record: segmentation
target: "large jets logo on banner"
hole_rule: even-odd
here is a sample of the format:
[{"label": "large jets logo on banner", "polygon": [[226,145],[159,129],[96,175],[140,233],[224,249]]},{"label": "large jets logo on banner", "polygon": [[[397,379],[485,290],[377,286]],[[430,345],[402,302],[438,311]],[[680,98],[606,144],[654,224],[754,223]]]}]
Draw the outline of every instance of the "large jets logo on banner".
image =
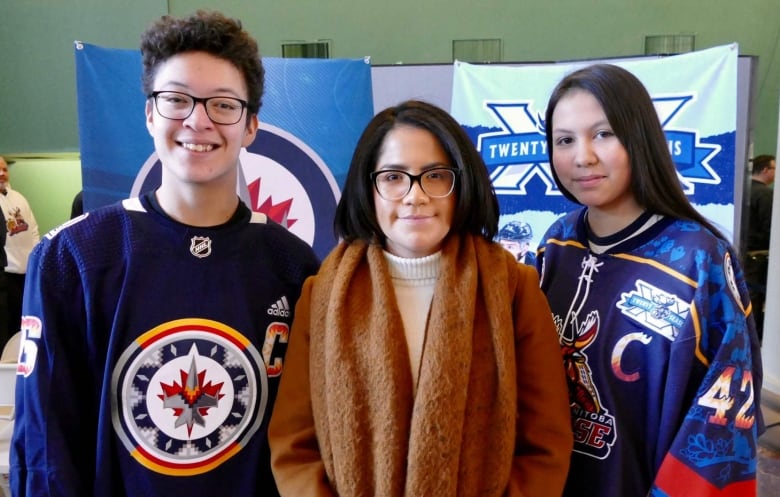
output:
[{"label": "large jets logo on banner", "polygon": [[[240,161],[238,194],[254,212],[266,214],[269,218],[285,227],[312,246],[320,256],[327,253],[336,242],[330,228],[339,196],[339,189],[331,171],[318,154],[295,136],[279,128],[261,122],[255,141],[239,154]],[[136,178],[129,196],[135,196],[155,188],[160,183],[161,165],[157,156],[155,152],[145,161]]]},{"label": "large jets logo on banner", "polygon": [[[512,102],[486,102],[485,106],[501,126],[502,130],[478,135],[477,147],[490,171],[496,193],[500,195],[527,195],[527,184],[536,177],[546,185],[545,195],[560,195],[550,170],[543,115],[531,111],[533,101]],[[693,94],[653,98],[655,107],[667,137],[670,151],[675,162],[683,188],[688,195],[695,193],[696,183],[719,185],[722,179],[708,163],[721,149],[720,145],[701,143],[698,131],[676,127],[672,123],[694,99]]]}]

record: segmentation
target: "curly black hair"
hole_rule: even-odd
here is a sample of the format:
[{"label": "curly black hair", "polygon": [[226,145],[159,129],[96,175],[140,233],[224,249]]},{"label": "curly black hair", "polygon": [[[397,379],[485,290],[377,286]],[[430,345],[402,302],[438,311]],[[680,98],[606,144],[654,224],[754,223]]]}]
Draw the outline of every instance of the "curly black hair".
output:
[{"label": "curly black hair", "polygon": [[151,94],[156,73],[159,65],[171,57],[184,52],[202,51],[232,63],[243,75],[248,91],[248,116],[259,112],[261,106],[264,87],[264,70],[256,40],[243,29],[240,20],[229,18],[218,12],[203,10],[199,10],[188,17],[176,18],[167,15],[160,18],[149,26],[141,36],[141,50],[143,66],[142,83],[143,90],[146,95]]}]

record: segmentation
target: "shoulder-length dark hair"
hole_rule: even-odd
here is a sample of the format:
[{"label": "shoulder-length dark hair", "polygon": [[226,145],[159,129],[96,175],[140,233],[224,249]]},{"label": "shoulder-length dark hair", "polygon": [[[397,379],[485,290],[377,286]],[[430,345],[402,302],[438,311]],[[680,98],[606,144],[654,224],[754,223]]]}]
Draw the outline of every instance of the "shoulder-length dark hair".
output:
[{"label": "shoulder-length dark hair", "polygon": [[480,154],[459,123],[444,110],[432,104],[416,100],[409,100],[384,110],[375,115],[364,130],[356,146],[335,215],[334,224],[335,235],[347,241],[362,240],[367,242],[384,244],[385,237],[377,221],[374,199],[374,187],[369,176],[375,169],[386,136],[392,129],[402,126],[408,126],[425,130],[433,134],[445,151],[453,167],[459,170],[455,185],[456,205],[450,233],[471,233],[492,240],[498,229],[499,206],[487,169]]},{"label": "shoulder-length dark hair", "polygon": [[700,223],[719,237],[725,239],[718,229],[693,207],[684,193],[678,177],[676,168],[668,148],[668,143],[650,96],[641,81],[629,71],[611,64],[594,64],[575,71],[563,78],[554,88],[547,107],[545,121],[549,160],[556,183],[563,194],[571,201],[579,203],[577,199],[562,185],[555,171],[552,148],[553,115],[559,100],[574,90],[583,90],[592,95],[600,104],[613,131],[627,151],[631,166],[631,190],[638,204],[650,212]]}]

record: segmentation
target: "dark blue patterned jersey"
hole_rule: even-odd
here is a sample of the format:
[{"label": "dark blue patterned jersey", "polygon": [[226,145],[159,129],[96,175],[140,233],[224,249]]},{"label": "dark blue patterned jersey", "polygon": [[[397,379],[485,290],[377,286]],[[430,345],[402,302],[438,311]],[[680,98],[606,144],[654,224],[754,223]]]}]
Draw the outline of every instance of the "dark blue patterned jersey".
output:
[{"label": "dark blue patterned jersey", "polygon": [[281,226],[241,205],[229,223],[213,228],[190,227],[176,222],[160,212],[149,195],[90,211],[47,234],[31,254],[24,299],[23,342],[18,368],[16,420],[11,449],[11,489],[16,497],[35,496],[278,496],[271,473],[266,432],[280,377],[294,310],[304,279],[318,270],[319,261],[310,246]]},{"label": "dark blue patterned jersey", "polygon": [[747,290],[733,247],[696,222],[665,218],[599,254],[589,249],[584,208],[558,219],[543,237],[537,264],[542,288],[549,300],[558,332],[569,389],[575,445],[565,495],[596,497],[656,496],[683,497],[726,495],[755,495],[757,437],[763,428],[759,404],[762,376],[759,346]]}]

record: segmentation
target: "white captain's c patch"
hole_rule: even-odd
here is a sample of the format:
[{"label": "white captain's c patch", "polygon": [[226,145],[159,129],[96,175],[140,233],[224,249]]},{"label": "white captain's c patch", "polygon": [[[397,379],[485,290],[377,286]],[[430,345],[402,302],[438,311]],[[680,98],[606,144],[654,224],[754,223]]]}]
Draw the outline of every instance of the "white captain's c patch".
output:
[{"label": "white captain's c patch", "polygon": [[173,476],[187,476],[207,472],[234,456],[244,447],[261,425],[268,394],[266,369],[258,350],[239,332],[218,322],[201,319],[182,319],[160,325],[141,336],[123,353],[112,374],[112,419],[115,430],[128,452],[142,465],[156,472]]}]

